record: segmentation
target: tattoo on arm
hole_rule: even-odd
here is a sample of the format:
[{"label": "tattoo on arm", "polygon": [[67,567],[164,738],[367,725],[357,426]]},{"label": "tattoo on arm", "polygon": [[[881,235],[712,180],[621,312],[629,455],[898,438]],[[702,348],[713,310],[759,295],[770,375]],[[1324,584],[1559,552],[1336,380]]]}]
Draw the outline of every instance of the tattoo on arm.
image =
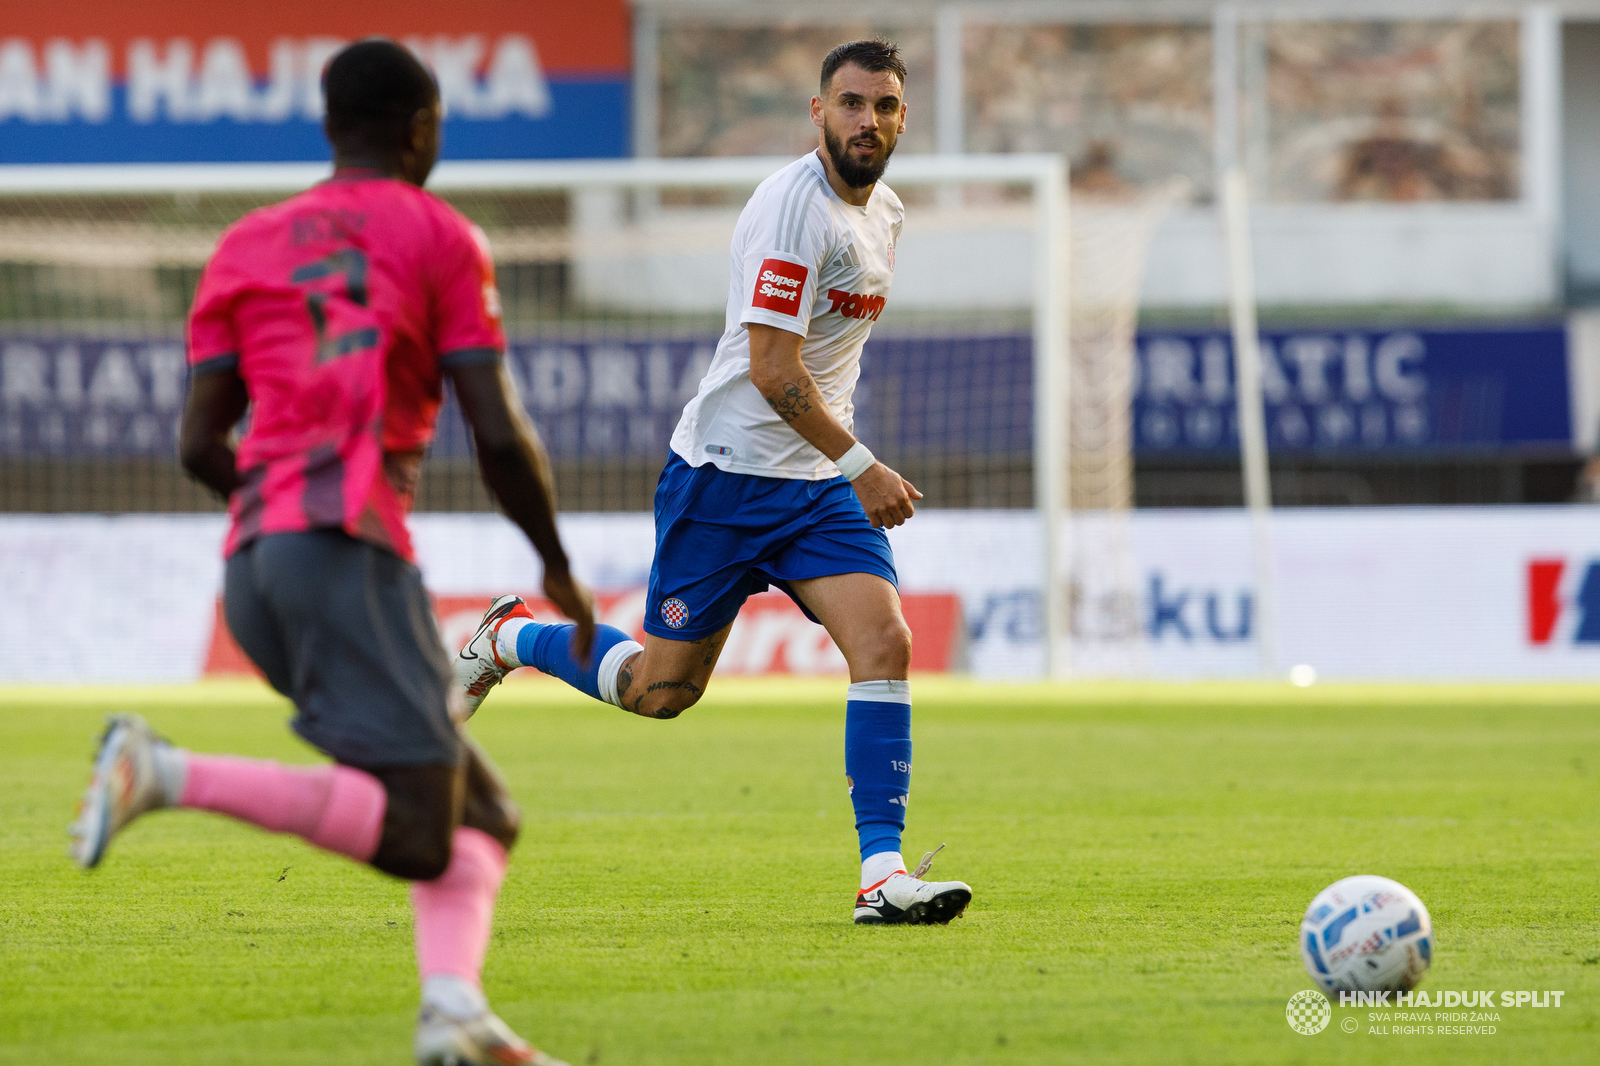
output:
[{"label": "tattoo on arm", "polygon": [[791,423],[812,409],[816,403],[814,384],[809,377],[803,375],[798,382],[786,383],[780,389],[781,395],[777,398],[765,396],[766,401],[785,423]]}]

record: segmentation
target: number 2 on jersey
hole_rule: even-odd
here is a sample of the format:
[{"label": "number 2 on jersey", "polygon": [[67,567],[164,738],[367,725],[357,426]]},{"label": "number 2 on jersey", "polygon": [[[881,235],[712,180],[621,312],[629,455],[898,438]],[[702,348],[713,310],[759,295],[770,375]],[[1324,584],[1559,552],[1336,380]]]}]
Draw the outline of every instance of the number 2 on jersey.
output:
[{"label": "number 2 on jersey", "polygon": [[[308,286],[328,277],[342,276],[344,283],[343,298],[364,309],[368,302],[366,254],[354,248],[344,248],[297,268],[291,273],[290,282],[298,286]],[[310,289],[306,294],[306,305],[316,333],[316,365],[375,347],[379,342],[380,332],[376,326],[368,326],[329,336],[327,306],[332,294],[318,289]]]}]

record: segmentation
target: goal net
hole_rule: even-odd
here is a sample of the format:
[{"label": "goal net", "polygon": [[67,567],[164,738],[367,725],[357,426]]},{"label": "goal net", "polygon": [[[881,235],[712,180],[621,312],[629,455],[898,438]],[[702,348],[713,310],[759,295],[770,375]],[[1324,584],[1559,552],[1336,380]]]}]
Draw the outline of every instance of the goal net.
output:
[{"label": "goal net", "polygon": [[[1072,650],[1073,574],[1102,573],[1093,544],[1104,524],[1089,520],[1075,538],[1068,507],[1116,514],[1132,502],[1127,400],[1139,269],[1156,205],[1072,206],[1095,241],[1070,240],[1065,167],[1059,157],[1013,155],[897,158],[886,177],[908,206],[891,297],[874,326],[856,395],[857,435],[926,494],[923,507],[1036,513],[1034,532],[1002,550],[1013,567],[1026,558],[1038,606],[1036,661],[1017,660],[1015,671],[1066,670]],[[0,511],[193,511],[216,507],[172,462],[185,377],[182,326],[199,272],[222,230],[249,210],[303,189],[326,174],[325,166],[288,165],[2,168],[0,181]],[[563,510],[595,512],[648,512],[672,428],[714,353],[727,298],[728,244],[740,209],[757,183],[790,161],[783,158],[549,163],[444,163],[429,185],[484,228],[495,254],[513,378],[550,451]],[[418,509],[460,512],[490,510],[460,417],[448,404],[419,487]],[[962,559],[950,558],[952,586],[962,581]],[[1069,363],[1069,344],[1086,355]]]},{"label": "goal net", "polygon": [[1170,207],[1188,198],[1188,181],[1178,178],[1142,191],[1130,187],[1106,196],[1074,191],[1071,201],[1069,299],[1069,491],[1072,520],[1069,610],[1073,673],[1089,676],[1128,676],[1143,673],[1145,620],[1129,513],[1134,504],[1133,435],[1132,419],[1137,315],[1147,253],[1154,230]]}]

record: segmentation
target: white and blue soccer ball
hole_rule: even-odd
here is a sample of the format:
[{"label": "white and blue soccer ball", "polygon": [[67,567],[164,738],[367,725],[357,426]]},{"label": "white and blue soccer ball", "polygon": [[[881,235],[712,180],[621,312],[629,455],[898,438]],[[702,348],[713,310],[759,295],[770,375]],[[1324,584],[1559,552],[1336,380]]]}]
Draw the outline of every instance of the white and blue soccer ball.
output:
[{"label": "white and blue soccer ball", "polygon": [[1412,891],[1392,879],[1374,875],[1358,875],[1342,879],[1320,892],[1309,905],[1300,927],[1300,948],[1306,970],[1326,994],[1342,991],[1409,991],[1419,983],[1432,961],[1432,922],[1426,907]]}]

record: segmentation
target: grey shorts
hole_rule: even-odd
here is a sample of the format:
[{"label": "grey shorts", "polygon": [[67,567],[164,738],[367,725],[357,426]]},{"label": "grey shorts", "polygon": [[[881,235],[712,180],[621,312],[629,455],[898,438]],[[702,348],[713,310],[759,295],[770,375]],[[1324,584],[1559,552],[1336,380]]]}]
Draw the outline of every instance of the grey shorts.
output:
[{"label": "grey shorts", "polygon": [[448,713],[451,671],[417,567],[387,551],[334,530],[265,535],[234,554],[226,563],[224,604],[227,622],[236,640],[276,689],[293,700],[297,711],[291,727],[308,742],[340,762],[356,766],[377,767],[459,763],[462,743]]}]

